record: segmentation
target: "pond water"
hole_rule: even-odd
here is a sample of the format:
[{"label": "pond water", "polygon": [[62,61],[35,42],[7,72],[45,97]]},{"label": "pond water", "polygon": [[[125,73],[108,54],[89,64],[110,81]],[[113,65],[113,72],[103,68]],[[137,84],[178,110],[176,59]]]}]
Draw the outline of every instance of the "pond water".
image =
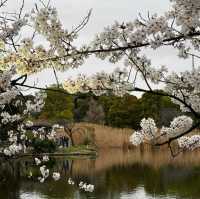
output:
[{"label": "pond water", "polygon": [[[0,163],[0,199],[88,199],[173,199],[200,199],[200,153],[198,151],[181,155],[174,159],[172,158],[167,150],[158,151],[156,150],[150,150],[146,151],[142,150],[126,151],[116,150],[109,150],[101,151],[97,159],[81,159],[71,160],[64,157],[59,157],[52,160],[50,165],[47,165],[53,169],[52,170],[61,172],[62,179],[56,182],[50,179],[49,179],[43,183],[27,178],[27,175],[33,163],[31,159],[25,159],[17,160],[13,163]],[[81,190],[67,183],[69,176],[77,183],[83,181],[95,185],[95,189],[92,193]]]}]

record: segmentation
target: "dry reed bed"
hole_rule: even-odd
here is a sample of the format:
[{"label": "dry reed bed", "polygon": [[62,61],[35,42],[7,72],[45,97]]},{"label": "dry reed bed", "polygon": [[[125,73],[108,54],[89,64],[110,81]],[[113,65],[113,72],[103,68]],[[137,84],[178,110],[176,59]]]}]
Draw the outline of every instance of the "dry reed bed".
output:
[{"label": "dry reed bed", "polygon": [[[133,130],[132,129],[124,128],[114,128],[102,125],[93,124],[89,123],[77,123],[76,126],[77,127],[85,129],[85,133],[87,133],[91,134],[94,138],[94,142],[97,147],[102,148],[128,148],[130,145],[129,139],[131,134],[133,133]],[[74,134],[74,139],[76,144],[81,144],[79,143],[83,142],[84,136],[85,136],[83,132],[82,136],[80,133]]]},{"label": "dry reed bed", "polygon": [[[89,135],[91,137],[92,137],[93,142],[98,148],[102,149],[115,148],[119,148],[127,150],[130,149],[136,148],[130,142],[130,137],[134,130],[129,128],[115,128],[103,125],[101,125],[89,123],[81,122],[83,123],[76,123],[74,129],[73,138],[76,145],[81,144],[85,143],[84,142],[85,137]],[[138,147],[145,150],[150,148],[151,150],[152,146],[147,144],[143,144]],[[188,135],[199,134],[200,134],[200,130],[195,130]],[[60,133],[59,134],[63,135],[66,133],[62,130],[58,132]],[[166,145],[161,147],[163,148],[161,149],[167,149],[168,151],[168,146]],[[76,132],[76,129],[83,129],[81,130],[77,130]],[[162,142],[162,139],[158,140]],[[176,146],[176,145],[177,144],[173,145]]]}]

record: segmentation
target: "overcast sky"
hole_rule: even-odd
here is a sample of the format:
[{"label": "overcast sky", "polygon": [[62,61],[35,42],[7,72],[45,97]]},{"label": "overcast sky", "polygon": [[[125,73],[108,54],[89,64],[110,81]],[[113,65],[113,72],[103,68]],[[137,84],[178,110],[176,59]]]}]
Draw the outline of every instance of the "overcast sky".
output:
[{"label": "overcast sky", "polygon": [[[92,15],[89,22],[85,28],[80,34],[80,36],[77,41],[78,44],[87,43],[91,41],[94,38],[95,34],[101,32],[105,26],[110,25],[116,20],[122,22],[133,21],[138,15],[140,12],[143,16],[147,16],[147,13],[150,12],[150,14],[157,13],[161,15],[170,8],[169,0],[138,0],[140,1],[132,0],[51,0],[52,5],[57,8],[60,18],[65,28],[70,29],[74,26],[80,23],[81,19],[87,14],[88,10],[92,8]],[[152,63],[156,65],[164,65],[169,66],[170,70],[182,71],[191,66],[191,60],[181,60],[177,58],[177,52],[169,48],[165,49],[160,49],[156,51],[150,50],[147,51],[147,55],[152,58]],[[75,70],[69,70],[63,73],[57,73],[61,82],[68,77],[73,76],[79,73],[91,74],[103,70],[108,71],[112,71],[114,67],[119,66],[123,66],[123,64],[121,63],[114,65],[107,62],[99,60],[94,57],[91,57],[79,68]],[[36,86],[45,86],[50,84],[55,83],[55,79],[51,70],[46,70],[38,74],[33,75],[29,77],[28,84],[33,84],[33,82],[37,82]],[[20,4],[21,0],[9,0],[9,10],[15,10]],[[25,0],[26,7],[24,8],[27,10],[31,10],[31,8],[37,0]]]}]

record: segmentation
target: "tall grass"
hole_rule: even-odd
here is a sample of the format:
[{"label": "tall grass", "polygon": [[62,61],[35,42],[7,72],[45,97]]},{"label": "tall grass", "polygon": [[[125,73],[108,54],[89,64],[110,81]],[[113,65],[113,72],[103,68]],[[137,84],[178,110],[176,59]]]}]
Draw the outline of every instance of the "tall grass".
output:
[{"label": "tall grass", "polygon": [[85,137],[89,135],[89,136],[93,137],[93,141],[96,146],[100,148],[127,148],[131,146],[130,141],[129,143],[129,138],[133,131],[132,129],[124,128],[114,128],[102,125],[93,124],[89,123],[77,123],[76,126],[78,128],[84,129],[83,132],[84,133],[74,133],[74,139],[76,144],[79,144],[84,142]]},{"label": "tall grass", "polygon": [[[76,123],[74,129],[73,138],[76,145],[83,144],[88,144],[90,141],[99,148],[101,149],[116,148],[127,149],[136,148],[129,142],[131,134],[135,131],[133,129],[125,128],[115,128],[103,125],[94,124],[90,123],[83,122],[81,123]],[[142,144],[138,147],[144,150],[153,148],[151,147],[153,146],[147,144]],[[199,134],[200,134],[199,130],[195,130],[188,135]],[[57,133],[61,135],[65,134],[63,130],[59,130]],[[168,149],[168,148],[167,144],[166,146],[162,146],[162,149]]]}]

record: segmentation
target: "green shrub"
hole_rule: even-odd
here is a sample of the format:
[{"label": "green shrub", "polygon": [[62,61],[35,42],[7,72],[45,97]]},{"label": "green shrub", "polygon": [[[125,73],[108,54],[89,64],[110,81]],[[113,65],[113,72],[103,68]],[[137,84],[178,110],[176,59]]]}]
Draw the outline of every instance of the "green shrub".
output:
[{"label": "green shrub", "polygon": [[39,139],[34,139],[32,145],[34,152],[39,153],[51,153],[55,152],[56,148],[56,143],[54,141],[46,139],[43,140]]}]

